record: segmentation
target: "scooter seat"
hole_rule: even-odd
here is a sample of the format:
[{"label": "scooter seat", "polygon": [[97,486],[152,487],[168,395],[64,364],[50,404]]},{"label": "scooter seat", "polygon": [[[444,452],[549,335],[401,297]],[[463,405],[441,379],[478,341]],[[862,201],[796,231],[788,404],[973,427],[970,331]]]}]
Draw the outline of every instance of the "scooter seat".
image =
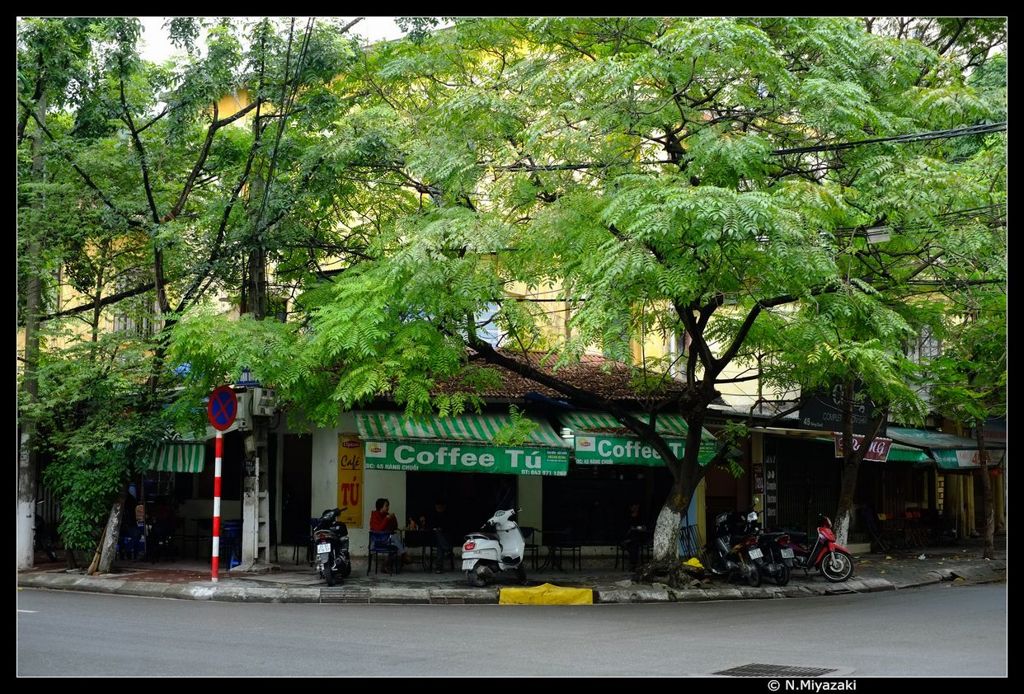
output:
[{"label": "scooter seat", "polygon": [[466,536],[466,540],[475,539],[495,540],[496,541],[498,540],[497,535],[493,533],[475,532],[477,533],[472,533]]}]

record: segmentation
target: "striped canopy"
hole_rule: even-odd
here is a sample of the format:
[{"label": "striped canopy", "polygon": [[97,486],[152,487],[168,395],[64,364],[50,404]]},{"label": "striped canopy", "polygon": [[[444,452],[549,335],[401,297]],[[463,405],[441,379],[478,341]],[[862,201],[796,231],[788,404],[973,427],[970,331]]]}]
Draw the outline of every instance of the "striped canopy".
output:
[{"label": "striped canopy", "polygon": [[[593,432],[610,431],[625,431],[625,428],[614,415],[604,412],[571,412],[559,415],[560,422],[571,430]],[[661,414],[656,419],[655,429],[659,434],[664,435],[685,438],[689,428],[681,415]],[[650,422],[650,415],[643,413],[630,413],[636,418],[646,423]],[[705,429],[702,438],[714,440],[713,436]],[[632,435],[631,431],[626,434]]]},{"label": "striped canopy", "polygon": [[147,468],[153,470],[165,472],[200,473],[204,470],[205,446],[202,442],[164,442],[154,454]]},{"label": "striped canopy", "polygon": [[[410,419],[399,413],[364,411],[355,413],[358,431],[363,440],[439,439],[463,441],[489,444],[499,430],[512,425],[512,418],[508,415],[499,414],[477,415],[463,415],[447,417],[431,417]],[[530,418],[536,426],[529,436],[529,441],[534,445],[548,447],[567,448],[570,444],[562,439],[546,422]]]}]

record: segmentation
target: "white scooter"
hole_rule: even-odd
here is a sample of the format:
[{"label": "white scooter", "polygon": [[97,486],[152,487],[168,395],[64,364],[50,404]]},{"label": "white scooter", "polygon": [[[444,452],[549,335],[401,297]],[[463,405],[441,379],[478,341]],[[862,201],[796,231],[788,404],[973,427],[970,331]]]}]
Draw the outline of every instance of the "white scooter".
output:
[{"label": "white scooter", "polygon": [[462,568],[470,585],[481,587],[493,581],[495,573],[500,571],[513,572],[520,583],[525,583],[526,575],[523,563],[525,542],[518,526],[511,518],[518,512],[514,509],[496,511],[493,517],[484,524],[484,528],[494,532],[476,532],[466,536],[462,550]]}]

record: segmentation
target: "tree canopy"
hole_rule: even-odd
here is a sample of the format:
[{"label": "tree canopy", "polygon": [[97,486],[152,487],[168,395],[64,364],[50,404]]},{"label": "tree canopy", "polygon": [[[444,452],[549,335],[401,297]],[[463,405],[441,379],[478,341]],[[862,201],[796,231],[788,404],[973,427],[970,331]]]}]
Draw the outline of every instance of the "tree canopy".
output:
[{"label": "tree canopy", "polygon": [[[494,379],[487,366],[500,365],[558,390],[577,406],[607,409],[661,452],[676,480],[667,509],[684,509],[701,475],[696,444],[706,412],[733,364],[759,362],[769,383],[810,387],[855,377],[909,422],[923,413],[906,379],[905,341],[944,308],[932,299],[950,288],[1004,282],[1000,263],[977,260],[1005,230],[1005,83],[998,22],[927,25],[912,39],[909,28],[853,18],[644,18],[459,18],[446,30],[415,22],[410,38],[357,49],[337,26],[318,22],[301,31],[257,21],[242,44],[234,22],[207,26],[209,51],[170,66],[145,65],[128,51],[138,33],[131,22],[111,23],[94,85],[59,135],[65,157],[92,172],[81,192],[121,225],[149,233],[157,302],[171,338],[169,363],[155,366],[169,384],[173,366],[187,361],[191,369],[177,410],[185,417],[204,390],[247,365],[314,423],[333,422],[339,411],[387,393],[411,411],[459,412],[478,403],[475,387]],[[595,392],[574,388],[538,368],[532,352],[553,350],[565,365],[593,347],[632,364],[631,342],[658,333],[685,335],[688,348],[674,366],[688,383],[683,395],[663,396],[667,359],[645,359],[633,366],[651,411],[686,415],[693,439],[679,460],[653,428]],[[549,305],[511,295],[509,288],[525,286],[568,302],[569,338],[554,342],[545,327]],[[270,292],[292,298],[283,324],[247,304],[261,263],[271,268]],[[229,90],[247,89],[255,128],[231,128],[210,104]],[[208,300],[216,289],[242,292],[242,308],[255,318],[228,322]],[[180,21],[170,27],[183,45],[193,47],[200,25]],[[481,334],[496,325],[504,337],[499,350]],[[436,384],[456,377],[467,386],[455,395]]]}]

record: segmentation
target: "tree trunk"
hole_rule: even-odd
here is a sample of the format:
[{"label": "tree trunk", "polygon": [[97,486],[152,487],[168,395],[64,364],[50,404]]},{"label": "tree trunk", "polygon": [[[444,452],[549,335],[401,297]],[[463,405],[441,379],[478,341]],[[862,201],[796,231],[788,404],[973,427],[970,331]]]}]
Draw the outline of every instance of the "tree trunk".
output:
[{"label": "tree trunk", "polygon": [[106,527],[101,540],[101,554],[98,564],[97,571],[104,574],[109,572],[116,554],[121,525],[121,521],[124,510],[125,495],[123,491],[112,506]]},{"label": "tree trunk", "polygon": [[[32,568],[34,561],[34,530],[37,456],[34,450],[35,425],[30,417],[23,417],[19,454],[17,526],[16,530],[17,566],[18,570]],[[26,402],[33,402],[37,399],[38,389],[37,372],[39,349],[39,311],[41,299],[40,267],[28,272],[25,317],[25,360],[23,386],[23,396]],[[40,127],[33,138],[33,175],[41,180],[44,176],[45,161],[42,150],[43,134]],[[40,233],[33,233],[28,250],[29,256],[34,262],[41,257]],[[41,123],[45,123],[47,100],[45,90],[40,96],[37,107],[37,115]]]},{"label": "tree trunk", "polygon": [[834,526],[837,544],[846,546],[848,542],[848,535],[852,517],[853,501],[859,470],[858,462],[848,463],[844,455],[844,462],[839,503]]},{"label": "tree trunk", "polygon": [[984,431],[984,422],[979,418],[975,419],[975,434],[978,445],[983,497],[984,541],[983,558],[988,559],[994,559],[994,505],[992,485],[988,470],[988,454],[985,446]]},{"label": "tree trunk", "polygon": [[888,405],[877,415],[869,434],[865,436],[859,450],[854,451],[853,424],[854,385],[851,379],[844,384],[843,410],[842,417],[843,469],[838,507],[833,525],[837,544],[844,546],[848,544],[848,536],[851,523],[854,504],[854,497],[859,471],[859,466],[888,417]]},{"label": "tree trunk", "polygon": [[681,521],[681,512],[671,508],[671,495],[660,511],[656,522],[653,540],[653,558],[655,562],[671,562],[678,559],[678,551]]}]

